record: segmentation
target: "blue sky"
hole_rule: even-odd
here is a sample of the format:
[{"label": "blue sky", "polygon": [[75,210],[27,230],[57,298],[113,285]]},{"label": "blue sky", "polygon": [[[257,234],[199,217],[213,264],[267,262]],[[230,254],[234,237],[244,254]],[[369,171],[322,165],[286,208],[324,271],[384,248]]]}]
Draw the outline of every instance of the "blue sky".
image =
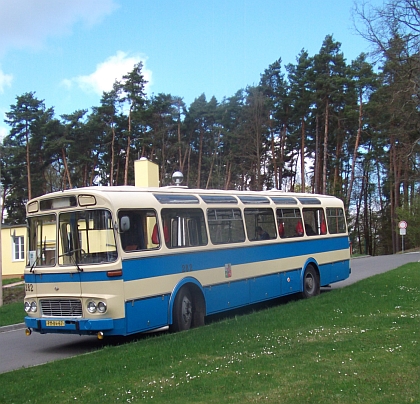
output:
[{"label": "blue sky", "polygon": [[[28,92],[35,92],[37,98],[45,101],[46,108],[53,107],[57,116],[98,105],[103,91],[109,91],[116,79],[120,80],[141,59],[144,64],[144,75],[149,82],[147,88],[148,94],[166,93],[182,97],[188,105],[204,92],[209,101],[214,94],[218,101],[235,94],[237,90],[258,83],[260,76],[269,65],[281,57],[283,64],[295,63],[297,55],[303,48],[312,56],[318,52],[326,35],[333,35],[335,40],[341,42],[344,55],[349,63],[361,53],[369,50],[369,44],[354,32],[351,13],[354,0],[88,0],[0,0],[0,138],[4,137],[10,129],[3,121],[7,112],[18,96]],[[372,0],[378,5],[382,0]]]}]

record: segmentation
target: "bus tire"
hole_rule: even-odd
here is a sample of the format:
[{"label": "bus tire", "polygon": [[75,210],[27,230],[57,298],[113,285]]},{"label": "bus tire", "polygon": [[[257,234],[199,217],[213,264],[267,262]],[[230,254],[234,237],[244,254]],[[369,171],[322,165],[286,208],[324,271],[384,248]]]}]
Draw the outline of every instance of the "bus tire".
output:
[{"label": "bus tire", "polygon": [[308,265],[304,272],[303,281],[303,285],[302,298],[308,298],[316,296],[320,294],[320,282],[319,275],[317,271],[313,265]]},{"label": "bus tire", "polygon": [[175,298],[173,309],[173,320],[171,328],[171,331],[175,332],[189,330],[193,325],[194,313],[195,309],[194,304],[190,290],[187,286],[183,286],[178,292]]}]

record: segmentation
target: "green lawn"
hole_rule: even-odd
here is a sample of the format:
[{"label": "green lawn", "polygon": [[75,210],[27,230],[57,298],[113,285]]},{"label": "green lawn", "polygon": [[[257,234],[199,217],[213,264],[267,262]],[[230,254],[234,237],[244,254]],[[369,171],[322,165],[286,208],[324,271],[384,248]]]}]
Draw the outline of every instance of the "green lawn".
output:
[{"label": "green lawn", "polygon": [[[22,283],[21,285],[5,288],[3,290],[3,306],[0,307],[0,327],[2,326],[14,324],[23,322],[25,314],[23,302],[24,298],[24,286]],[[7,285],[22,282],[22,278],[15,278],[11,279],[3,279],[2,284]]]},{"label": "green lawn", "polygon": [[22,301],[13,303],[7,304],[1,307],[0,308],[0,327],[3,326],[15,324],[24,322],[25,313],[23,303],[23,298]]},{"label": "green lawn", "polygon": [[313,299],[294,301],[244,315],[234,315],[204,327],[177,334],[164,334],[146,337],[120,345],[112,344],[90,354],[0,375],[0,403],[119,403],[153,402],[160,403],[363,403],[420,403],[420,263],[413,263],[375,277],[364,280],[346,288],[325,293]]}]

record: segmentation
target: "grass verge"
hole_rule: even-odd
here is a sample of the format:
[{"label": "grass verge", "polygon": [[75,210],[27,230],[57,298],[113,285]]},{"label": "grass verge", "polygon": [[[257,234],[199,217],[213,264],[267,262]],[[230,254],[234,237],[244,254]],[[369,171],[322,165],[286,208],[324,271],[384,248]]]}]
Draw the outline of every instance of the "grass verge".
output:
[{"label": "grass verge", "polygon": [[93,353],[36,367],[0,374],[0,403],[73,403],[160,402],[181,403],[324,403],[420,403],[420,264],[414,263],[359,282],[343,289],[331,291],[313,299],[295,301],[246,315],[234,316],[207,326],[182,333],[152,336],[117,346],[108,346]]},{"label": "grass verge", "polygon": [[8,325],[16,324],[24,322],[25,313],[23,303],[23,298],[22,301],[8,304],[6,304],[0,307],[0,327]]},{"label": "grass verge", "polygon": [[[25,313],[23,304],[25,292],[24,291],[24,285],[22,284],[20,285],[3,288],[3,306],[0,307],[0,327],[13,324],[22,323],[24,320]],[[4,286],[23,281],[19,278],[15,278],[13,279],[3,279],[2,284]]]},{"label": "grass verge", "polygon": [[6,279],[3,279],[2,282],[3,286],[6,285],[20,282],[23,280],[20,278],[10,278]]}]

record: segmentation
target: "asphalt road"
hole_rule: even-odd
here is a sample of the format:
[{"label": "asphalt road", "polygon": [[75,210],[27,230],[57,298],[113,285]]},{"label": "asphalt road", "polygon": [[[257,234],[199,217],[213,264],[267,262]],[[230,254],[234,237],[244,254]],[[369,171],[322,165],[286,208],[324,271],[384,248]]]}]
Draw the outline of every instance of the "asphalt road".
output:
[{"label": "asphalt road", "polygon": [[344,281],[336,283],[331,285],[332,289],[344,287],[366,278],[391,270],[410,262],[420,262],[420,252],[409,253],[374,257],[368,257],[352,259],[351,264],[352,272],[349,278]]},{"label": "asphalt road", "polygon": [[[111,339],[100,341],[94,337],[88,337],[82,336],[49,334],[43,335],[35,333],[28,337],[25,334],[23,325],[18,325],[14,327],[6,327],[0,328],[0,373],[6,372],[26,367],[34,366],[61,359],[91,352],[101,348],[108,344],[117,344],[130,339],[117,340]],[[351,263],[352,273],[349,279],[332,285],[333,289],[347,286],[360,280],[398,267],[409,262],[420,262],[420,253],[407,253],[403,254],[375,257],[369,257],[353,259]]]}]

